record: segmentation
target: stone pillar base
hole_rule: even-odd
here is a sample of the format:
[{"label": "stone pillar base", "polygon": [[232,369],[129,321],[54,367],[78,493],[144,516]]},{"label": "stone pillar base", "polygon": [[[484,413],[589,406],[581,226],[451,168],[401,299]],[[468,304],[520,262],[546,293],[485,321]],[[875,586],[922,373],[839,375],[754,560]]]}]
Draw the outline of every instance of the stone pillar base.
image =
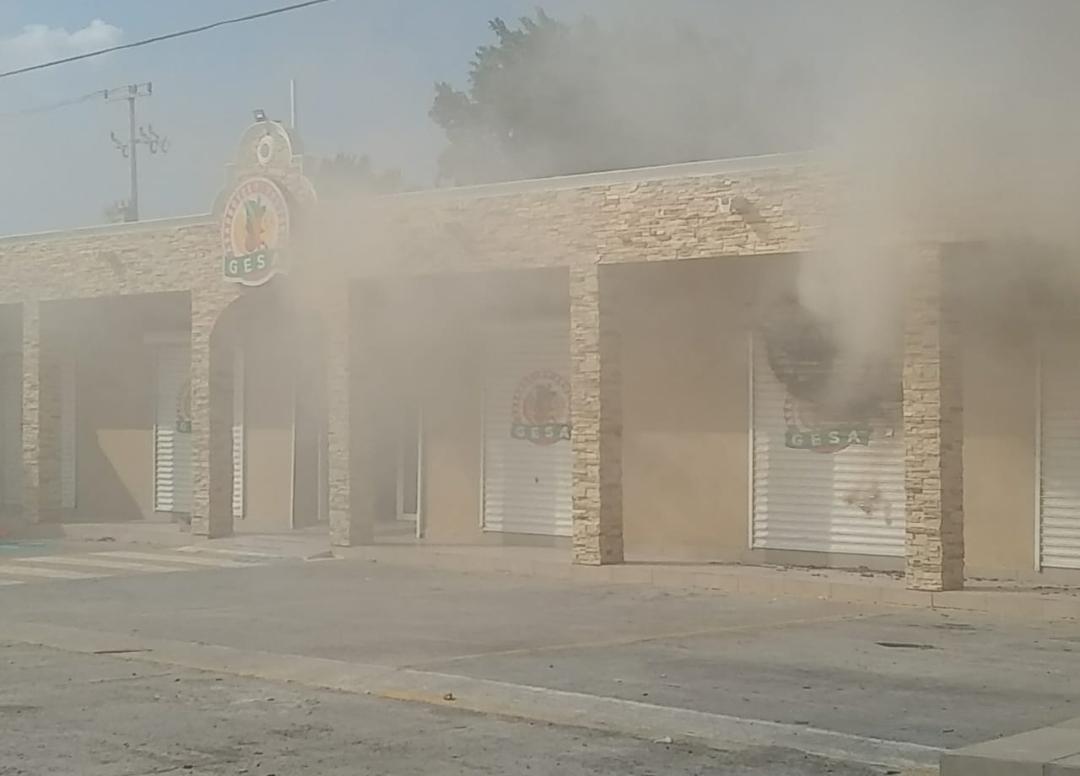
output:
[{"label": "stone pillar base", "polygon": [[949,298],[951,287],[947,265],[938,246],[922,249],[908,260],[906,320],[904,337],[903,402],[905,446],[906,534],[906,578],[909,589],[924,591],[959,590],[964,586],[962,372],[957,305]]},{"label": "stone pillar base", "polygon": [[610,291],[602,285],[599,265],[589,265],[570,269],[571,349],[571,413],[573,457],[573,561],[585,565],[620,564],[624,559],[622,511],[622,446],[621,343],[611,307]]}]

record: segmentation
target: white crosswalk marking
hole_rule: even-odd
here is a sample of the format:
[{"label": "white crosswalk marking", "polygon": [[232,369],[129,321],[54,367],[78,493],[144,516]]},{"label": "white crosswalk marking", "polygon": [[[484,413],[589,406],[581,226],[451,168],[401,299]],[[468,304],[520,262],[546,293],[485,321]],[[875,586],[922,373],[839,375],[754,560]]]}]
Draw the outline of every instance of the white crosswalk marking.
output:
[{"label": "white crosswalk marking", "polygon": [[181,571],[185,569],[173,566],[155,565],[133,561],[114,560],[86,555],[73,555],[71,556],[51,556],[23,557],[14,559],[16,563],[24,564],[42,563],[48,565],[61,565],[77,567],[90,567],[121,570],[145,573],[165,573]]},{"label": "white crosswalk marking", "polygon": [[66,569],[55,569],[27,566],[6,566],[0,565],[0,574],[5,574],[18,576],[43,577],[55,579],[82,580],[100,578],[108,575],[100,573],[94,573],[78,572]]},{"label": "white crosswalk marking", "polygon": [[219,551],[206,553],[204,548],[195,546],[191,548],[163,548],[144,551],[120,550],[82,554],[47,555],[26,555],[0,558],[0,586],[6,587],[35,582],[88,580],[123,576],[205,571],[221,569],[248,569],[267,565],[273,562],[289,562],[289,557],[224,548],[211,548]]},{"label": "white crosswalk marking", "polygon": [[254,564],[240,562],[232,559],[199,557],[188,555],[182,556],[132,551],[109,551],[99,555],[115,558],[122,558],[143,561],[192,565],[225,568],[248,568]]}]

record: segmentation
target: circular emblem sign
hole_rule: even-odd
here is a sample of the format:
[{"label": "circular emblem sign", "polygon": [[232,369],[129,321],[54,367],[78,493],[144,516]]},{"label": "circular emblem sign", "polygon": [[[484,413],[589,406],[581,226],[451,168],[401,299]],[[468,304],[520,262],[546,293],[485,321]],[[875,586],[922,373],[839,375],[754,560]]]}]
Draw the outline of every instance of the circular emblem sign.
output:
[{"label": "circular emblem sign", "polygon": [[284,194],[277,184],[266,178],[252,178],[242,182],[226,201],[222,226],[222,236],[224,252],[224,275],[226,280],[252,286],[261,285],[282,270],[282,252],[289,237],[289,208]]},{"label": "circular emblem sign", "polygon": [[256,146],[256,158],[259,164],[266,167],[273,159],[275,148],[275,143],[273,135],[268,134],[261,138]]},{"label": "circular emblem sign", "polygon": [[527,375],[519,384],[513,398],[511,435],[515,438],[543,446],[553,445],[561,440],[570,440],[571,428],[569,420],[570,406],[570,384],[561,374],[548,370],[541,370]]}]

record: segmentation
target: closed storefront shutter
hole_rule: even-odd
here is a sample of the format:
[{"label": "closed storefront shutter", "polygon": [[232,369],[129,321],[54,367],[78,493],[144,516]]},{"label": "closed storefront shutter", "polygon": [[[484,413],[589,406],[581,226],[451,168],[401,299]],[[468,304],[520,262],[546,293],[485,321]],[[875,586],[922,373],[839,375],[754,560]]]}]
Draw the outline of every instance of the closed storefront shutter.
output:
[{"label": "closed storefront shutter", "polygon": [[1080,569],[1080,346],[1055,344],[1048,347],[1044,355],[1042,371],[1040,537],[1042,567]]},{"label": "closed storefront shutter", "polygon": [[157,402],[155,432],[155,511],[190,514],[193,493],[190,400],[190,348],[182,345],[161,346],[158,353],[157,374]]},{"label": "closed storefront shutter", "polygon": [[2,504],[6,507],[18,507],[22,502],[21,484],[22,480],[22,382],[21,359],[20,355],[6,355],[0,358],[0,447],[0,483]]},{"label": "closed storefront shutter", "polygon": [[[753,371],[753,517],[752,544],[753,548],[883,556],[903,556],[905,534],[904,449],[898,385],[896,401],[878,402],[873,412],[861,411],[848,415],[821,409],[815,402],[794,396],[772,371],[764,344],[756,344]],[[835,379],[846,391],[857,392],[855,380]],[[842,366],[832,369],[839,375]]]},{"label": "closed storefront shutter", "polygon": [[544,323],[503,327],[489,345],[485,386],[483,482],[483,517],[485,530],[538,535],[569,536],[572,531],[572,453],[569,422],[569,333],[567,324]]},{"label": "closed storefront shutter", "polygon": [[234,518],[243,518],[245,513],[245,494],[244,490],[245,474],[245,428],[244,424],[245,388],[244,360],[243,351],[238,349],[234,355],[233,413],[232,446],[233,478],[232,509]]},{"label": "closed storefront shutter", "polygon": [[60,369],[61,391],[60,445],[61,459],[61,506],[65,509],[74,509],[76,505],[77,475],[77,386],[75,358],[71,357],[64,361]]}]

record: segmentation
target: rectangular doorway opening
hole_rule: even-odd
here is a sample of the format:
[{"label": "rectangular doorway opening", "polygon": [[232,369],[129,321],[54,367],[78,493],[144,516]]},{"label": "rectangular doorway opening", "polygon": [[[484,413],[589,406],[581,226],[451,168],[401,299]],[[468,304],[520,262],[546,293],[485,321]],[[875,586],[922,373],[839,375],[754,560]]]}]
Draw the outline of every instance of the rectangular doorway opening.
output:
[{"label": "rectangular doorway opening", "polygon": [[402,412],[397,439],[397,479],[396,516],[398,521],[415,524],[415,536],[420,539],[423,535],[422,492],[422,459],[423,453],[422,414],[418,408],[411,407]]}]

